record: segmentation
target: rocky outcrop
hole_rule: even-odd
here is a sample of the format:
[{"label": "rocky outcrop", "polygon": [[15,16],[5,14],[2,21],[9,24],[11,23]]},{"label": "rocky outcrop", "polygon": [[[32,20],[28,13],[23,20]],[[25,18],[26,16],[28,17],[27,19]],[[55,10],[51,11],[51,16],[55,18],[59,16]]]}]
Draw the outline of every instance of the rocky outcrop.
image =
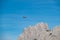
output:
[{"label": "rocky outcrop", "polygon": [[29,26],[29,27],[24,29],[23,33],[18,37],[18,40],[60,40],[60,26],[55,27],[53,30],[49,30],[48,27],[49,26],[45,23],[41,23],[43,22],[39,23],[34,26]]}]

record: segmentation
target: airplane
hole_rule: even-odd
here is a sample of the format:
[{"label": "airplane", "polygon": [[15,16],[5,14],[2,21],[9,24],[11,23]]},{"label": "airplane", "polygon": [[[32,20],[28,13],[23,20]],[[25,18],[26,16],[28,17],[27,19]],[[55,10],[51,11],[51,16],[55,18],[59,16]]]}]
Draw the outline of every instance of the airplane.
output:
[{"label": "airplane", "polygon": [[28,17],[24,16],[22,16],[23,19],[24,17],[24,19]]}]

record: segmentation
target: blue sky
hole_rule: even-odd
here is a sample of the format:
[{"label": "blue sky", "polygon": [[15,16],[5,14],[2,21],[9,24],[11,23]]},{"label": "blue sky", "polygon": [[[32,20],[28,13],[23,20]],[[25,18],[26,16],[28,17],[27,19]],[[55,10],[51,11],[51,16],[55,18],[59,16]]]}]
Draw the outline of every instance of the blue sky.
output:
[{"label": "blue sky", "polygon": [[[23,30],[25,27],[28,27],[29,25],[34,25],[40,22],[44,22],[48,24],[49,29],[53,28],[54,26],[56,26],[56,25],[60,25],[60,1],[59,0],[3,0],[3,1],[1,1],[1,3],[2,5],[0,7],[1,9],[0,10],[1,12],[0,12],[0,21],[2,22],[0,23],[1,25],[0,25],[1,28],[0,28],[0,30],[2,30],[1,32],[2,32],[2,36],[1,36],[3,39],[0,40],[16,40],[19,34],[22,33]],[[22,16],[26,16],[28,18],[24,19],[22,18]],[[2,7],[2,8],[1,7]]]}]

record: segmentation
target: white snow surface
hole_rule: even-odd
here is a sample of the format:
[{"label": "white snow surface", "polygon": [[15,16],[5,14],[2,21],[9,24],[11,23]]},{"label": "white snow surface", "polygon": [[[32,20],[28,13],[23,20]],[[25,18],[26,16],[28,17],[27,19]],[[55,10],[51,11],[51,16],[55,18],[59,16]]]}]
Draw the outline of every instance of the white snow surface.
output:
[{"label": "white snow surface", "polygon": [[29,27],[24,29],[23,33],[20,34],[17,40],[60,40],[60,26],[56,26],[56,27],[52,29],[54,30],[49,30],[48,27],[49,26],[45,23],[41,22],[42,23],[39,23],[34,26],[29,26]]}]

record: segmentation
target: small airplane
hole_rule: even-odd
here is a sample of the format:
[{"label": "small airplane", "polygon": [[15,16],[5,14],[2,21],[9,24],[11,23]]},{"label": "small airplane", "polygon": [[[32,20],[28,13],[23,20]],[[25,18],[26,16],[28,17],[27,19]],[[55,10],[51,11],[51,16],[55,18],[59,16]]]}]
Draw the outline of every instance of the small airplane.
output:
[{"label": "small airplane", "polygon": [[22,16],[23,19],[24,17],[24,19],[28,17],[24,16]]}]

